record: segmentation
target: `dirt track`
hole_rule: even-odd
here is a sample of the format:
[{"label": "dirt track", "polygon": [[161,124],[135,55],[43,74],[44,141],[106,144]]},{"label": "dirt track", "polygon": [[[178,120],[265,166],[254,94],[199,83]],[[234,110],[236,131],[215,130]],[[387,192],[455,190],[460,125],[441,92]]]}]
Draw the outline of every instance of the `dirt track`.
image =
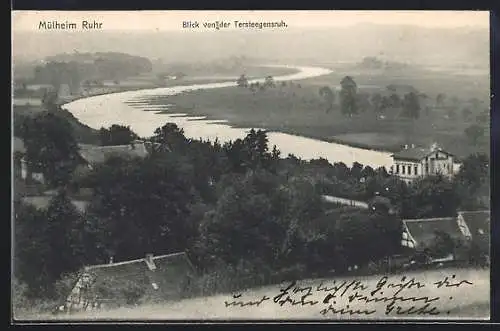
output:
[{"label": "dirt track", "polygon": [[[110,320],[177,320],[181,319],[212,320],[222,319],[226,320],[239,319],[249,320],[262,319],[315,319],[391,319],[395,318],[458,319],[489,319],[490,278],[488,270],[458,269],[444,269],[440,270],[413,272],[389,277],[384,286],[380,286],[382,276],[358,277],[350,277],[334,279],[323,279],[301,281],[289,289],[287,294],[274,300],[290,283],[253,289],[233,295],[242,294],[235,300],[231,294],[189,299],[160,305],[147,305],[131,309],[125,308],[107,311],[91,312],[66,316],[37,316],[43,319]],[[226,307],[226,301],[252,302],[263,301],[258,305],[241,307],[236,304]],[[460,286],[447,287],[443,284],[439,289],[436,283],[447,277],[450,285],[462,282]],[[392,311],[388,312],[387,307],[393,297],[399,298],[394,303]],[[336,294],[327,303],[323,303],[327,294]],[[427,306],[422,297],[434,298]],[[310,294],[301,301],[301,297],[307,294],[310,289]],[[308,301],[318,301],[311,306]],[[333,286],[339,287],[336,293]],[[291,300],[285,300],[289,294]],[[374,303],[374,298],[381,302]],[[373,295],[370,294],[379,287]],[[389,283],[400,284],[393,286]],[[403,276],[407,277],[401,282]],[[396,292],[403,287],[399,293]]]}]

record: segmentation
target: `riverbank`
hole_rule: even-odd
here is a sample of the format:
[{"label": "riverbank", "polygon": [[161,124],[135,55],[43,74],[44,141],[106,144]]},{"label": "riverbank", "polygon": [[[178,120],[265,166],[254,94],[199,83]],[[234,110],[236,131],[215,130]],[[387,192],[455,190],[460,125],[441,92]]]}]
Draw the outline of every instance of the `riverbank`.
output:
[{"label": "riverbank", "polygon": [[399,116],[401,109],[395,109],[380,117],[370,109],[351,117],[342,116],[340,105],[335,102],[330,110],[318,92],[317,86],[297,82],[293,83],[289,82],[283,85],[277,82],[277,87],[251,91],[250,89],[235,87],[224,87],[217,89],[189,91],[174,95],[153,95],[132,101],[128,104],[139,110],[158,112],[165,115],[182,114],[189,116],[203,116],[207,120],[226,121],[227,125],[236,128],[257,128],[341,144],[353,147],[384,152],[398,152],[406,143],[427,147],[436,142],[444,148],[459,157],[463,157],[478,151],[489,153],[488,134],[484,135],[477,145],[471,144],[464,132],[473,122],[464,120],[459,117],[449,118],[439,111],[422,112],[419,119],[407,119]]}]

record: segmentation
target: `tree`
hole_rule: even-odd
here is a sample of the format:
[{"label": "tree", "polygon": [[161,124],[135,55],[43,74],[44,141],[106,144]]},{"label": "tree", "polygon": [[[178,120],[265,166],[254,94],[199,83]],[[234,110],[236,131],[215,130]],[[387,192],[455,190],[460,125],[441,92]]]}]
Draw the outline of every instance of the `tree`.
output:
[{"label": "tree", "polygon": [[220,260],[231,265],[236,266],[242,259],[254,263],[259,261],[264,265],[272,265],[274,261],[274,253],[280,246],[283,237],[284,231],[273,215],[273,206],[269,196],[272,192],[268,189],[262,190],[256,182],[268,183],[262,187],[270,187],[275,190],[277,185],[272,183],[272,176],[266,176],[265,171],[236,176],[226,184],[214,210],[206,215],[201,227],[200,245],[210,261]]},{"label": "tree", "polygon": [[395,253],[399,246],[401,234],[400,222],[396,216],[377,214],[369,214],[369,211],[363,210],[355,210],[348,212],[343,212],[336,222],[335,237],[337,255],[344,255],[344,268],[348,265],[365,265],[372,261],[376,261],[383,257],[388,256]]},{"label": "tree", "polygon": [[349,178],[350,174],[350,170],[347,166],[347,165],[342,162],[335,162],[333,165],[333,170],[334,176],[340,180],[346,180]]},{"label": "tree", "polygon": [[248,87],[248,80],[245,74],[243,74],[238,78],[237,83],[237,85],[240,87],[246,87],[244,88]]},{"label": "tree", "polygon": [[51,253],[50,246],[50,238],[47,237],[47,222],[43,211],[37,209],[31,205],[26,205],[22,203],[16,203],[14,206],[15,217],[14,222],[14,235],[13,242],[14,246],[13,253],[14,257],[13,266],[13,276],[28,286],[27,296],[40,296],[48,293],[47,284],[53,281],[51,273],[46,262],[50,257]]},{"label": "tree", "polygon": [[335,102],[335,95],[331,88],[327,86],[323,86],[319,91],[319,95],[324,98],[324,100],[327,106],[326,112],[328,112],[332,110],[334,102]]},{"label": "tree", "polygon": [[373,105],[374,109],[375,112],[378,113],[382,110],[381,108],[382,96],[378,93],[374,93],[371,98],[371,104]]},{"label": "tree", "polygon": [[389,98],[390,106],[393,108],[397,108],[401,107],[402,103],[401,99],[399,95],[395,93],[392,93]]},{"label": "tree", "polygon": [[381,100],[379,108],[379,112],[383,112],[387,109],[391,107],[391,102],[388,96],[383,96]]},{"label": "tree", "polygon": [[357,113],[358,109],[357,100],[357,86],[353,78],[349,76],[345,76],[340,82],[341,86],[340,96],[341,110],[342,114],[346,115],[350,117]]},{"label": "tree", "polygon": [[405,214],[404,218],[422,218],[445,217],[455,216],[460,204],[460,197],[455,183],[440,174],[435,176],[429,176],[416,180],[411,187],[410,194],[406,200],[404,208]]},{"label": "tree", "polygon": [[436,107],[439,108],[443,107],[446,99],[446,95],[442,93],[439,93],[436,97]]},{"label": "tree", "polygon": [[366,110],[371,108],[371,106],[369,94],[365,93],[359,93],[357,96],[357,104],[359,105],[359,109],[361,112],[365,112]]},{"label": "tree", "polygon": [[470,154],[467,158],[466,157],[463,161],[459,171],[456,175],[454,179],[458,186],[459,191],[461,195],[461,204],[463,208],[467,208],[470,210],[475,209],[480,206],[480,199],[484,197],[489,198],[490,194],[490,180],[489,157],[483,153]]},{"label": "tree", "polygon": [[188,141],[184,134],[184,129],[180,128],[174,123],[167,123],[161,127],[156,129],[152,138],[152,142],[161,144],[171,150],[175,150],[182,151],[187,146]]},{"label": "tree", "polygon": [[102,127],[99,131],[99,136],[101,141],[101,145],[105,146],[122,145],[126,145],[139,138],[137,134],[132,131],[129,126],[125,126],[113,124],[107,129]]},{"label": "tree", "polygon": [[350,175],[356,179],[358,180],[361,178],[363,169],[363,165],[357,162],[354,162],[350,170]]},{"label": "tree", "polygon": [[168,252],[186,249],[188,243],[194,235],[194,225],[190,222],[192,206],[199,201],[199,195],[194,186],[195,177],[193,173],[193,167],[182,154],[174,152],[168,154],[160,153],[144,159],[130,159],[110,158],[102,165],[96,169],[91,179],[94,190],[94,197],[89,208],[90,220],[97,223],[92,227],[100,229],[100,240],[105,248],[119,259],[127,259],[145,252]]},{"label": "tree", "polygon": [[78,146],[69,122],[58,115],[48,112],[43,112],[32,118],[27,118],[22,126],[21,135],[26,148],[26,159],[32,171],[42,172],[48,184],[53,187],[67,184],[71,178],[71,174],[78,164],[80,159],[78,152]]},{"label": "tree", "polygon": [[[229,162],[230,171],[241,172],[245,172],[250,169],[264,168],[268,170],[272,169],[273,164],[277,161],[276,156],[269,152],[268,139],[266,132],[262,130],[257,130],[251,129],[250,131],[244,139],[238,139],[233,142],[226,143],[223,147]],[[273,151],[276,153],[277,149]]]},{"label": "tree", "polygon": [[410,92],[404,96],[403,107],[403,115],[409,118],[416,119],[418,119],[420,115],[420,106],[418,97],[414,92]]},{"label": "tree", "polygon": [[471,144],[476,145],[478,144],[479,139],[480,139],[484,136],[485,130],[483,127],[477,124],[473,124],[466,128],[464,132],[466,136],[469,140]]},{"label": "tree", "polygon": [[46,233],[48,239],[50,243],[50,254],[46,261],[47,267],[51,274],[53,280],[58,279],[63,273],[75,271],[84,264],[86,255],[84,237],[83,219],[81,215],[63,190],[61,190],[51,200],[46,213],[46,220],[47,224]]},{"label": "tree", "polygon": [[361,173],[361,177],[366,178],[374,177],[376,174],[375,170],[371,167],[367,165],[367,166],[364,167]]}]

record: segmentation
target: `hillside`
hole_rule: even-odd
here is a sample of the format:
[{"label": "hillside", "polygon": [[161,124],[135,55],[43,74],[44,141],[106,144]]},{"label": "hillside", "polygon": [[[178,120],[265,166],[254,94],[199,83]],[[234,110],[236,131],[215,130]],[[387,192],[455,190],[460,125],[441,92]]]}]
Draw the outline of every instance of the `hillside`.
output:
[{"label": "hillside", "polygon": [[61,45],[59,51],[72,53],[74,49],[84,52],[89,50],[100,51],[118,50],[125,53],[153,58],[160,58],[165,62],[174,62],[180,59],[189,62],[216,60],[230,56],[246,56],[271,62],[321,64],[357,59],[367,56],[378,56],[382,54],[390,60],[416,63],[424,65],[452,65],[458,63],[488,67],[489,59],[489,30],[485,28],[457,28],[451,29],[393,25],[360,24],[352,26],[324,29],[299,29],[291,27],[285,31],[221,31],[217,33],[203,32],[192,33],[180,32],[132,32],[110,31],[89,32],[85,34],[53,31],[49,34],[39,34],[35,32],[14,32],[15,49],[14,58],[38,58],[53,54],[53,44]]},{"label": "hillside", "polygon": [[[79,143],[86,144],[99,144],[99,139],[97,131],[83,124],[76,119],[71,113],[64,109],[59,109],[57,114],[68,121],[71,125],[73,129],[73,133]],[[18,137],[17,133],[16,135],[17,127],[21,124],[24,117],[29,116],[34,116],[39,113],[45,111],[42,107],[32,106],[16,106],[16,104],[13,108],[13,113],[14,135]]]}]

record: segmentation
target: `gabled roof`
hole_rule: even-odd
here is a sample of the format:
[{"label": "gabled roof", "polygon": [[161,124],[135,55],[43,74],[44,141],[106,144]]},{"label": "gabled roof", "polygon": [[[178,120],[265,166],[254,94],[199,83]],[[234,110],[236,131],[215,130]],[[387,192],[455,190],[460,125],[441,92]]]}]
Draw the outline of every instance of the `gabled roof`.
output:
[{"label": "gabled roof", "polygon": [[452,154],[441,149],[435,150],[428,148],[414,147],[416,148],[412,148],[404,149],[401,151],[392,155],[393,158],[396,159],[408,160],[419,161],[431,154],[440,151],[438,152],[444,153],[448,155],[452,155]]},{"label": "gabled roof", "polygon": [[444,218],[416,219],[411,219],[403,220],[403,223],[408,232],[415,242],[415,247],[420,248],[425,248],[432,244],[436,238],[436,232],[443,232],[449,234],[453,239],[464,238],[464,236],[458,225],[456,218],[452,217],[446,217]]},{"label": "gabled roof", "polygon": [[81,279],[86,276],[92,279],[91,286],[95,295],[101,299],[115,301],[122,299],[115,290],[131,284],[141,289],[143,293],[151,298],[163,299],[163,300],[171,298],[174,293],[178,292],[179,288],[188,276],[193,275],[196,271],[185,252],[181,252],[158,256],[153,256],[151,259],[153,263],[151,265],[146,258],[107,264],[88,266],[84,268]]},{"label": "gabled roof", "polygon": [[143,158],[147,156],[148,152],[144,144],[116,145],[118,146],[100,146],[80,144],[80,155],[87,163],[92,164],[97,164],[105,162],[107,158],[112,156],[131,157],[138,157]]},{"label": "gabled roof", "polygon": [[477,236],[482,236],[489,237],[490,233],[490,210],[484,210],[482,211],[459,211],[458,215],[462,217],[470,231],[473,238]]}]

